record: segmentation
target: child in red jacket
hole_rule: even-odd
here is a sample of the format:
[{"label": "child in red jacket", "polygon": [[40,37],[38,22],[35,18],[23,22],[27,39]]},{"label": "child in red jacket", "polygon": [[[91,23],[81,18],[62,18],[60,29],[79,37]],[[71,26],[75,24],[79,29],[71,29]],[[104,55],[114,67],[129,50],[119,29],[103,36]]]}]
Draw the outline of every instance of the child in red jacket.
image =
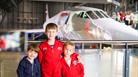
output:
[{"label": "child in red jacket", "polygon": [[58,64],[59,64],[61,59],[61,55],[63,51],[62,49],[63,47],[61,46],[63,46],[61,41],[56,39],[55,40],[58,31],[58,27],[57,25],[53,23],[48,23],[50,24],[47,24],[45,31],[46,36],[47,34],[48,39],[40,44],[39,48],[40,50],[38,56],[41,67],[42,75],[42,77],[60,77],[59,71],[61,70],[59,69],[56,70],[57,71],[59,72],[55,72],[55,70],[57,67],[58,69]]},{"label": "child in red jacket", "polygon": [[75,47],[74,43],[73,43],[69,41],[67,41],[66,43],[65,41],[64,48],[64,56],[61,60],[61,71],[62,77],[84,77],[84,68],[82,64],[80,62],[78,57],[79,57],[77,53],[74,52],[75,48]]}]

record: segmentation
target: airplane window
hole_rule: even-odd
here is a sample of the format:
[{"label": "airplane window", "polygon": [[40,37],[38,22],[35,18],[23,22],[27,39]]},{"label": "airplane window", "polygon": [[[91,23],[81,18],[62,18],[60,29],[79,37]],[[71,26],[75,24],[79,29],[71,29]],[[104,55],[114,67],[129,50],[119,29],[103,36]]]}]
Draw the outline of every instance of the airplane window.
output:
[{"label": "airplane window", "polygon": [[78,17],[81,17],[82,19],[84,12],[80,12],[82,13],[79,13]]},{"label": "airplane window", "polygon": [[94,11],[100,18],[104,18],[104,16],[98,11]]},{"label": "airplane window", "polygon": [[86,18],[87,20],[88,17],[86,13],[85,13],[83,17],[84,18]]},{"label": "airplane window", "polygon": [[109,16],[104,13],[105,12],[100,11],[105,17],[109,18]]},{"label": "airplane window", "polygon": [[91,11],[87,11],[87,14],[93,19],[98,19],[98,17]]}]

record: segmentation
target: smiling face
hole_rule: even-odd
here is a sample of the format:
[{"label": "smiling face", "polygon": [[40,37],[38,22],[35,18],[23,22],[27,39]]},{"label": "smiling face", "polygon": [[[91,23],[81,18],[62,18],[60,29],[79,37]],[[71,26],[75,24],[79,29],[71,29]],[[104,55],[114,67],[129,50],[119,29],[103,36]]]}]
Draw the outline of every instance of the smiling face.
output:
[{"label": "smiling face", "polygon": [[38,53],[34,50],[29,50],[27,53],[28,57],[30,60],[34,60],[38,55]]},{"label": "smiling face", "polygon": [[64,48],[64,56],[66,57],[70,57],[74,52],[74,46],[70,45],[66,45]]},{"label": "smiling face", "polygon": [[55,38],[57,34],[57,30],[55,29],[50,29],[46,31],[46,35],[48,36],[48,39],[55,39]]},{"label": "smiling face", "polygon": [[45,33],[48,37],[49,40],[54,39],[55,39],[56,36],[58,31],[58,26],[57,25],[53,23],[49,23],[49,25],[48,23],[45,29]]}]

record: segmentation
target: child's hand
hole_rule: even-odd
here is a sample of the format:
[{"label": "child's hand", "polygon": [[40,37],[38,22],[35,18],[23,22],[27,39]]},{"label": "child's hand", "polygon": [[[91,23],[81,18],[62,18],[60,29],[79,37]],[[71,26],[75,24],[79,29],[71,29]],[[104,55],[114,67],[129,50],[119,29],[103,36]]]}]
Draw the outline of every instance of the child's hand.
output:
[{"label": "child's hand", "polygon": [[81,62],[80,57],[80,55],[78,55],[77,57],[79,64]]}]

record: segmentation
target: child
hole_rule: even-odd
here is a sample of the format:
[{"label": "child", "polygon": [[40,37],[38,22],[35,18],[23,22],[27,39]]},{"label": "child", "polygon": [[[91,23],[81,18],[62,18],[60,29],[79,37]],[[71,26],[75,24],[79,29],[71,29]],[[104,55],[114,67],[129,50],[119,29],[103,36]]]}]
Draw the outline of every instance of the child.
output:
[{"label": "child", "polygon": [[28,46],[27,52],[27,56],[26,56],[21,60],[17,69],[17,73],[18,77],[41,77],[40,74],[41,74],[40,70],[40,66],[37,58],[38,52],[37,48],[38,50],[38,48],[36,44],[32,44]]},{"label": "child", "polygon": [[82,64],[80,62],[78,56],[78,54],[74,52],[75,48],[75,47],[74,43],[73,43],[69,41],[67,41],[66,43],[65,41],[64,48],[64,56],[61,60],[61,71],[62,77],[84,77],[84,68]]},{"label": "child", "polygon": [[42,77],[55,77],[53,76],[58,77],[60,77],[59,70],[60,72],[60,69],[58,69],[56,71],[59,71],[57,72],[56,73],[58,74],[55,74],[55,67],[56,68],[57,68],[59,63],[60,63],[61,55],[63,52],[62,48],[63,46],[62,42],[59,40],[55,39],[58,31],[58,27],[57,25],[53,23],[48,23],[50,24],[47,24],[45,31],[46,36],[47,34],[48,39],[40,44],[39,48],[40,50],[38,55],[40,64],[41,66],[42,73]]}]

